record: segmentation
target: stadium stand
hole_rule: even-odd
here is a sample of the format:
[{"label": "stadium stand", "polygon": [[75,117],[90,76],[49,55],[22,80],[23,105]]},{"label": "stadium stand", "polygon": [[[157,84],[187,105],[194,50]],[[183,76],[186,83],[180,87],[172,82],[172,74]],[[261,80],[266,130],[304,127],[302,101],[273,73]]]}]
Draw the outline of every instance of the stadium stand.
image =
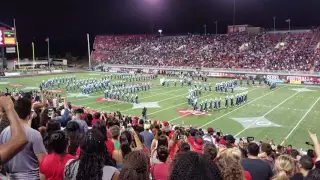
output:
[{"label": "stadium stand", "polygon": [[318,57],[315,52],[315,48],[320,41],[320,36],[318,31],[305,31],[307,32],[283,33],[265,33],[254,36],[250,36],[246,34],[218,35],[212,35],[202,36],[198,35],[178,36],[157,37],[147,36],[97,36],[94,43],[94,51],[92,55],[92,60],[99,62],[104,62],[110,64],[142,65],[163,66],[182,66],[195,67],[218,68],[233,68],[256,69],[273,70],[296,71],[319,71],[318,63],[315,63]]}]

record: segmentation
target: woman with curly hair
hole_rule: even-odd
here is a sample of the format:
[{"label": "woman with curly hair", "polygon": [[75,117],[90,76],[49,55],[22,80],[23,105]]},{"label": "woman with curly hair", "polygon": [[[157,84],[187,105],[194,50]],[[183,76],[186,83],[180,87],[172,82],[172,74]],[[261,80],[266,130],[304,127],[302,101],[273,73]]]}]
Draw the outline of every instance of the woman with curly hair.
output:
[{"label": "woman with curly hair", "polygon": [[45,156],[40,163],[39,168],[41,177],[50,180],[62,180],[63,176],[64,168],[67,162],[71,159],[75,159],[77,158],[67,153],[67,149],[69,141],[67,136],[65,132],[63,131],[55,131],[50,133],[49,142],[50,148],[52,152]]},{"label": "woman with curly hair", "polygon": [[294,175],[296,166],[295,162],[293,158],[287,155],[282,155],[278,157],[275,162],[275,176],[271,179],[276,180],[288,180]]},{"label": "woman with curly hair", "polygon": [[220,171],[218,167],[210,160],[203,155],[195,152],[190,151],[188,152],[182,152],[178,154],[177,155],[173,161],[171,165],[171,173],[169,179],[172,180],[203,180],[207,179],[222,180]]},{"label": "woman with curly hair", "polygon": [[136,150],[138,151],[133,151],[128,154],[124,157],[124,161],[123,166],[120,172],[119,179],[120,180],[149,180],[149,170],[148,172],[149,164],[148,157],[145,151],[141,150]]},{"label": "woman with curly hair", "polygon": [[223,154],[221,155],[216,163],[221,172],[222,178],[224,180],[251,180],[251,176],[249,172],[243,170],[242,166],[241,165],[241,151],[237,148],[230,148],[226,150],[225,150]]},{"label": "woman with curly hair", "polygon": [[105,138],[106,137],[96,130],[89,130],[86,134],[84,141],[81,145],[81,153],[79,159],[68,162],[68,163],[64,170],[64,179],[67,180],[117,180],[119,175],[119,171],[114,167],[115,165],[108,154],[107,148],[104,142]]}]

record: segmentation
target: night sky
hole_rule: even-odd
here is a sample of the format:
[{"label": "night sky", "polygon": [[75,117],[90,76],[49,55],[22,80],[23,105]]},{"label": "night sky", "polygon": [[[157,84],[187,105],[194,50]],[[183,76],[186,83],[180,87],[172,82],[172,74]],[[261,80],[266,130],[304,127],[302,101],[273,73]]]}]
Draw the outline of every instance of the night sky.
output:
[{"label": "night sky", "polygon": [[[232,25],[233,9],[233,0],[90,0],[33,0],[29,1],[23,0],[1,0],[0,5],[0,22],[13,26],[13,18],[16,18],[17,32],[22,57],[27,57],[31,55],[31,41],[35,42],[37,56],[46,56],[46,47],[45,38],[50,37],[51,54],[56,54],[65,55],[66,52],[70,52],[75,56],[79,56],[86,55],[87,51],[86,40],[86,33],[90,33],[92,42],[96,34],[142,34],[155,32],[159,29],[163,29],[163,34],[204,33],[203,25],[206,24],[208,33],[215,33],[215,28],[214,21],[218,21],[219,33],[226,33],[227,25]],[[273,16],[276,16],[276,23],[277,29],[283,29],[289,27],[285,21],[290,17],[292,29],[299,28],[307,28],[320,25],[320,0],[236,0],[236,24],[246,24],[263,27],[267,29],[273,29]]]}]

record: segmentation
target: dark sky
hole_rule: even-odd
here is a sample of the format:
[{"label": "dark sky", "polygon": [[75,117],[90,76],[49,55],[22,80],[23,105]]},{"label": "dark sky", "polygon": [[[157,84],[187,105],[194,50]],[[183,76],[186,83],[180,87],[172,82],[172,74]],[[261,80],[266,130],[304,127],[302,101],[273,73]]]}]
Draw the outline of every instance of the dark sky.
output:
[{"label": "dark sky", "polygon": [[[93,42],[94,36],[98,34],[139,34],[150,33],[152,29],[156,31],[161,28],[164,34],[195,33],[203,33],[203,24],[207,24],[207,33],[214,33],[215,26],[213,22],[219,20],[219,33],[225,33],[227,25],[232,25],[233,9],[233,0],[89,0],[32,0],[28,1],[24,0],[1,0],[0,5],[0,21],[13,26],[13,18],[16,18],[18,40],[21,45],[20,50],[23,57],[31,56],[31,41],[35,41],[36,45],[37,56],[44,56],[46,53],[45,37],[50,37],[50,43],[52,54],[59,54],[63,55],[67,52],[72,52],[73,55],[86,55],[86,33],[90,34]],[[320,0],[236,0],[236,24],[249,24],[255,26],[260,26],[269,29],[273,28],[273,16],[276,16],[278,28],[287,28],[286,19],[291,18],[291,24],[292,28],[307,28],[320,25]]]}]

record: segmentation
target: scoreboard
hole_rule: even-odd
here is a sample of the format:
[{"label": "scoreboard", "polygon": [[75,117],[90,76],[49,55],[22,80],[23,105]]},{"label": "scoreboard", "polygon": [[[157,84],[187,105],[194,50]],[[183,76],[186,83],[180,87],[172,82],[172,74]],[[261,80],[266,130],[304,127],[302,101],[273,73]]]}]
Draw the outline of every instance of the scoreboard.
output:
[{"label": "scoreboard", "polygon": [[0,27],[0,45],[1,47],[6,46],[14,46],[16,45],[15,32],[13,30],[9,30],[5,28]]}]

